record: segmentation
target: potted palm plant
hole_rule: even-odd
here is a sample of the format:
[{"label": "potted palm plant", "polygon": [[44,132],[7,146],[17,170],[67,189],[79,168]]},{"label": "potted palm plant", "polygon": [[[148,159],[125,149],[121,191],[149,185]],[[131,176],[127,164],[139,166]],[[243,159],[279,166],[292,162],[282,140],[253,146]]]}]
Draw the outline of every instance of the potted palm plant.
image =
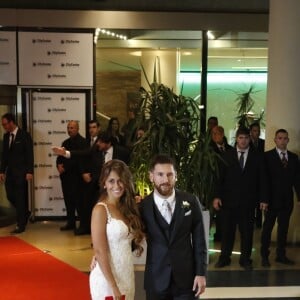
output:
[{"label": "potted palm plant", "polygon": [[254,121],[260,123],[261,123],[262,120],[264,116],[264,111],[261,112],[255,120],[254,119],[253,111],[252,113],[251,111],[255,103],[255,101],[253,97],[253,94],[258,92],[260,91],[255,91],[255,86],[251,85],[248,91],[241,93],[237,93],[237,96],[238,95],[236,99],[237,105],[237,112],[238,114],[236,118],[238,127],[242,127],[249,128],[250,124]]},{"label": "potted palm plant", "polygon": [[200,113],[199,104],[192,98],[181,95],[176,95],[173,90],[161,83],[157,82],[155,75],[153,82],[150,83],[144,71],[144,75],[149,85],[149,91],[142,87],[140,90],[141,94],[141,100],[139,110],[136,120],[136,127],[143,126],[146,132],[134,146],[132,152],[130,167],[135,178],[136,186],[138,192],[142,198],[149,192],[150,183],[148,179],[149,162],[154,155],[158,153],[162,153],[167,154],[175,160],[178,170],[178,179],[177,184],[178,188],[192,193],[198,196],[203,205],[207,207],[214,179],[217,173],[217,156],[210,146],[210,139],[209,135],[200,135]]}]

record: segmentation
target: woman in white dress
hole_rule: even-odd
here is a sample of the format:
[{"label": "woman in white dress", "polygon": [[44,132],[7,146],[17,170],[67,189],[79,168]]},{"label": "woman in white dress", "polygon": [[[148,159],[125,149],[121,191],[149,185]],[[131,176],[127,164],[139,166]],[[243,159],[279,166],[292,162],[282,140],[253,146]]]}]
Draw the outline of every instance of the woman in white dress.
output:
[{"label": "woman in white dress", "polygon": [[100,178],[100,188],[102,191],[99,201],[95,206],[93,210],[91,224],[91,232],[92,240],[95,256],[96,264],[90,274],[90,288],[92,300],[118,299],[134,300],[134,294],[135,290],[134,281],[134,269],[132,257],[132,241],[135,246],[135,251],[136,255],[141,255],[143,249],[141,245],[144,235],[142,229],[142,225],[136,203],[135,203],[133,182],[131,174],[126,164],[119,160],[111,160],[103,166]]}]

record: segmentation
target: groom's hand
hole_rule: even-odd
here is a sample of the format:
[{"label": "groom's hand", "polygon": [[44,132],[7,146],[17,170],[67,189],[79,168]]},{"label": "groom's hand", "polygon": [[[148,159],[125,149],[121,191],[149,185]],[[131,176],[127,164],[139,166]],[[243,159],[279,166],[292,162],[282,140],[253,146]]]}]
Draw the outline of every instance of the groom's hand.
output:
[{"label": "groom's hand", "polygon": [[193,287],[193,291],[197,292],[195,293],[195,297],[199,297],[202,293],[204,293],[206,286],[206,280],[205,276],[195,276]]}]

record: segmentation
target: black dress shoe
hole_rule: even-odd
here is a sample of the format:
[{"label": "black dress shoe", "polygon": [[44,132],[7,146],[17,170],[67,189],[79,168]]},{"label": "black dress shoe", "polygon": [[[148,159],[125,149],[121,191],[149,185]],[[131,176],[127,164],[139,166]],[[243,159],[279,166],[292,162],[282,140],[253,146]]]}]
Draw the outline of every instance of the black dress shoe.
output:
[{"label": "black dress shoe", "polygon": [[11,230],[11,234],[19,234],[25,231],[25,228],[16,227],[12,232]]},{"label": "black dress shoe", "polygon": [[275,260],[276,262],[281,263],[287,265],[294,265],[295,263],[295,262],[289,259],[285,256],[283,257],[277,257]]},{"label": "black dress shoe", "polygon": [[230,259],[228,260],[224,260],[220,259],[222,260],[219,259],[217,263],[215,265],[216,268],[222,268],[231,264],[231,260]]},{"label": "black dress shoe", "polygon": [[270,267],[271,265],[268,258],[262,258],[261,265],[264,267]]},{"label": "black dress shoe", "polygon": [[60,228],[61,231],[74,230],[75,229],[75,225],[72,225],[67,223],[67,224],[61,227]]},{"label": "black dress shoe", "polygon": [[241,261],[240,262],[240,266],[246,270],[249,271],[253,270],[252,261],[251,259],[247,259],[249,260]]},{"label": "black dress shoe", "polygon": [[85,235],[90,234],[90,230],[84,228],[80,228],[80,227],[74,230],[74,232],[75,235]]},{"label": "black dress shoe", "polygon": [[241,267],[245,269],[244,270],[248,271],[252,271],[253,269],[252,263],[243,263],[245,264],[240,264]]}]

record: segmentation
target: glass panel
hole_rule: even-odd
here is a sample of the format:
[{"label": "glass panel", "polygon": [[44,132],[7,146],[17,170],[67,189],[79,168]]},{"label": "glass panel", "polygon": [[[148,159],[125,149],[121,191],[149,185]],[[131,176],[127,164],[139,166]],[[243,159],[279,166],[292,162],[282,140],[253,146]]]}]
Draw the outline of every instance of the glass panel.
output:
[{"label": "glass panel", "polygon": [[[267,74],[267,34],[261,33],[232,33],[224,36],[221,39],[209,40],[208,61],[208,82],[207,105],[207,118],[210,116],[217,116],[219,120],[219,125],[223,126],[229,143],[234,144],[234,136],[237,125],[238,107],[237,98],[252,89],[250,95],[254,102],[253,107],[247,112],[248,119],[250,123],[259,118],[264,112],[266,104]],[[264,120],[263,118],[261,123],[262,129],[261,137],[264,138]]]},{"label": "glass panel", "polygon": [[[193,72],[199,75],[201,68],[201,43],[202,31],[176,31],[146,30],[111,30],[107,35],[107,30],[98,30],[98,34],[96,53],[96,82],[97,108],[99,119],[104,130],[108,122],[107,118],[118,115],[121,125],[127,122],[131,107],[134,106],[134,102],[139,100],[139,90],[142,84],[148,90],[147,84],[142,80],[143,72],[141,65],[141,61],[146,62],[144,66],[150,83],[153,82],[153,73],[155,62],[155,58],[161,55],[161,59],[157,66],[159,70],[158,75],[162,78],[161,82],[171,88],[178,94],[181,90],[183,95],[199,99],[200,87],[200,81],[197,77],[197,83],[181,76],[182,74]],[[126,41],[117,37],[117,36],[127,36]],[[166,80],[164,77],[167,72],[174,72],[178,74],[168,73]]]},{"label": "glass panel", "polygon": [[[105,115],[102,122],[106,123],[105,116],[111,117],[109,104],[113,105],[113,113],[118,114],[122,125],[126,121],[127,117],[126,111],[131,104],[127,104],[137,100],[139,96],[139,90],[142,71],[140,61],[143,52],[172,51],[179,53],[179,60],[173,63],[179,63],[178,86],[178,91],[182,91],[183,95],[192,97],[199,102],[200,96],[202,41],[202,31],[121,30],[116,30],[117,34],[127,35],[127,40],[118,39],[111,34],[109,36],[99,35],[96,54],[97,68],[97,110]],[[267,71],[267,33],[259,32],[212,32],[213,36],[209,36],[208,63],[207,118],[213,115],[218,117],[220,125],[224,127],[228,140],[232,143],[232,137],[236,128],[237,106],[236,98],[242,93],[247,92],[252,86],[253,90],[251,95],[254,100],[254,105],[251,109],[252,118],[256,118],[264,111],[266,103]],[[264,123],[262,123],[262,138],[264,135]],[[148,81],[152,82],[153,78],[151,74]],[[118,110],[115,109],[117,103]]]}]

